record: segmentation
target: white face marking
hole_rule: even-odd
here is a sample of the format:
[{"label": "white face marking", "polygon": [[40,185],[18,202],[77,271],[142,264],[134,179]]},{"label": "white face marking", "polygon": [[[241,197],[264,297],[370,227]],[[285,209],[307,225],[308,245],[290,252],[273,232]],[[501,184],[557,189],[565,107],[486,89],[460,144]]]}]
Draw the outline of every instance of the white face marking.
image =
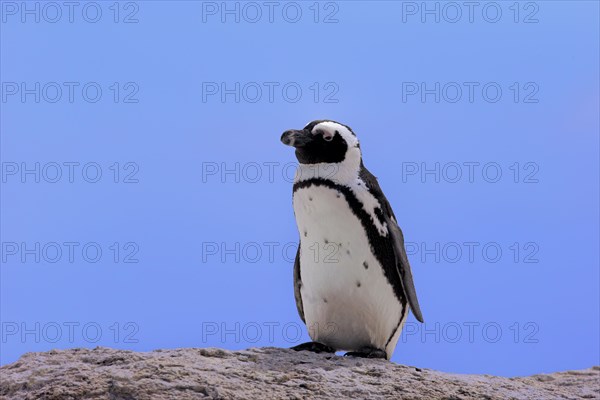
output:
[{"label": "white face marking", "polygon": [[323,131],[326,136],[333,137],[337,131],[340,135],[346,142],[349,148],[353,148],[357,146],[359,142],[355,135],[350,132],[346,127],[342,125],[332,121],[326,121],[318,124],[314,126],[311,132],[313,135],[318,133],[316,131]]},{"label": "white face marking", "polygon": [[386,224],[379,221],[375,213],[375,209],[382,207],[378,200],[369,193],[365,183],[359,176],[360,166],[362,157],[360,149],[358,146],[359,142],[355,135],[344,126],[331,121],[326,121],[316,125],[311,132],[314,135],[321,131],[325,134],[333,136],[337,131],[347,143],[348,147],[346,152],[344,161],[336,163],[299,164],[295,177],[294,183],[306,180],[317,178],[329,180],[340,185],[346,186],[352,190],[354,194],[362,204],[364,209],[370,216],[380,235],[387,236],[388,232]]}]

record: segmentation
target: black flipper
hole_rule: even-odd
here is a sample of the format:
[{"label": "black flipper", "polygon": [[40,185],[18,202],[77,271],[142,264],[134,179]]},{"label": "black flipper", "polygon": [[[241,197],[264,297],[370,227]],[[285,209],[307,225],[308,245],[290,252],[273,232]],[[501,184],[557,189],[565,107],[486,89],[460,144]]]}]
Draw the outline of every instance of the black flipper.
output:
[{"label": "black flipper", "polygon": [[383,219],[387,226],[393,248],[394,254],[396,260],[395,265],[396,273],[399,275],[403,291],[406,297],[412,311],[418,321],[424,322],[421,310],[418,302],[410,265],[406,253],[404,243],[404,238],[401,230],[397,223],[392,209],[389,203],[385,197],[375,177],[361,164],[360,177],[365,183],[372,194],[376,197],[380,204],[382,209]]},{"label": "black flipper", "polygon": [[297,252],[294,264],[293,276],[294,284],[294,294],[299,315],[303,322],[306,323],[305,320],[303,308],[303,304],[301,294],[301,290],[302,284],[300,272],[300,243],[299,243]]},{"label": "black flipper", "polygon": [[391,235],[395,254],[397,259],[396,263],[404,291],[413,313],[418,321],[424,322],[418,301],[411,270],[409,262],[405,251],[403,234],[401,230],[394,219],[387,215],[385,215],[385,220],[388,227],[388,231]]}]

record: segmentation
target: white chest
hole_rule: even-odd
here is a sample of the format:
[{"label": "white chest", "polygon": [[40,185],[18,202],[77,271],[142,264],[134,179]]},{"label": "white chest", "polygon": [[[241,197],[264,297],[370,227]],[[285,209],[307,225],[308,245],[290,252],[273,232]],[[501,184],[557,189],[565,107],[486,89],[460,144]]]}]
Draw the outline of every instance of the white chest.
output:
[{"label": "white chest", "polygon": [[[293,204],[301,240],[300,269],[302,284],[301,292],[305,319],[312,339],[341,350],[356,350],[367,345],[386,350],[390,337],[407,311],[398,300],[370,246],[364,229],[358,217],[353,214],[343,194],[334,189],[324,186],[312,186],[299,189],[294,193]],[[397,337],[393,342],[392,351],[396,343]]]}]

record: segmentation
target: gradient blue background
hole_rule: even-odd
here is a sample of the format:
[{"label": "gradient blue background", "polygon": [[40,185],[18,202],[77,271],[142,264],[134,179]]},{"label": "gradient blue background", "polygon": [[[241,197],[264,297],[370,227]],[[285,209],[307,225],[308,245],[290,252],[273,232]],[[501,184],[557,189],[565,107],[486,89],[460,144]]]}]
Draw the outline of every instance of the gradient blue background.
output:
[{"label": "gradient blue background", "polygon": [[[394,208],[408,243],[499,242],[505,252],[498,263],[462,260],[452,263],[410,256],[427,330],[462,325],[462,337],[455,344],[441,336],[414,334],[400,341],[392,361],[451,372],[517,375],[585,368],[599,363],[599,7],[596,1],[540,1],[536,24],[513,23],[508,3],[501,3],[504,14],[499,23],[488,23],[477,14],[474,22],[440,23],[411,16],[402,23],[402,2],[338,1],[337,23],[314,23],[306,2],[300,23],[288,23],[276,12],[274,21],[221,23],[217,15],[202,23],[202,2],[141,1],[135,24],[113,23],[108,3],[103,3],[104,18],[96,24],[86,23],[77,13],[75,23],[22,23],[12,15],[1,26],[1,82],[99,81],[105,91],[99,103],[39,102],[11,97],[1,104],[1,162],[96,162],[104,166],[101,182],[23,183],[13,176],[1,184],[1,242],[99,242],[105,253],[100,262],[26,262],[10,255],[1,267],[1,322],[34,325],[97,322],[104,330],[97,344],[83,339],[79,328],[71,344],[66,329],[57,343],[12,334],[1,342],[0,363],[12,363],[25,352],[98,345],[145,351],[160,348],[217,346],[232,349],[260,346],[292,346],[282,335],[282,325],[301,326],[292,295],[292,263],[277,250],[272,261],[265,253],[257,263],[209,255],[203,263],[203,243],[291,243],[298,239],[291,205],[291,183],[281,176],[283,165],[295,161],[292,150],[278,142],[281,132],[320,118],[336,119],[353,127],[360,139],[366,166],[376,175]],[[504,90],[502,100],[491,104],[478,97],[472,102],[402,101],[402,82],[455,82],[498,82]],[[216,95],[202,102],[202,82],[262,82],[298,82],[305,91],[297,103],[286,102],[279,93],[273,102],[221,102]],[[402,163],[470,162],[500,163],[504,177],[496,184],[477,177],[473,183],[402,177]],[[211,177],[203,181],[202,170],[208,161],[227,164],[277,162],[274,181]],[[280,323],[271,341],[265,327],[257,343],[233,336],[203,335],[203,323],[224,323],[233,330],[236,323]],[[114,82],[137,82],[139,103],[113,103],[107,87]],[[137,163],[139,184],[112,183],[109,164]],[[108,247],[112,243],[136,242],[138,263],[113,263]],[[508,87],[514,82],[538,84],[537,103],[513,102]],[[513,242],[538,244],[537,263],[514,262],[508,248]],[[308,87],[315,82],[338,84],[337,103],[314,102]],[[536,162],[538,183],[513,183],[509,165]],[[486,340],[480,328],[490,322],[503,328],[500,341]],[[129,321],[139,328],[134,343],[125,342],[123,325]],[[471,342],[464,323],[479,323]],[[122,327],[116,344],[110,326],[116,322]],[[527,322],[536,328],[535,334],[525,341]],[[511,326],[520,325],[516,344]]]}]

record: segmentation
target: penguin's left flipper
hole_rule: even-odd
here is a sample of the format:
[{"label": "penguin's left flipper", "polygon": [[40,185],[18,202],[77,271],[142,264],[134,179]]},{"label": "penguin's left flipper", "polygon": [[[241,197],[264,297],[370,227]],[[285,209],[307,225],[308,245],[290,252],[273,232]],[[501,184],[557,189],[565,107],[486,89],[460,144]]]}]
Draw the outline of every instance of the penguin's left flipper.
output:
[{"label": "penguin's left flipper", "polygon": [[380,203],[384,220],[388,228],[392,243],[395,259],[395,268],[401,279],[402,288],[412,311],[416,319],[420,322],[424,322],[418,301],[413,279],[410,265],[405,251],[404,238],[401,230],[397,223],[391,206],[382,191],[375,176],[373,175],[363,166],[360,177],[364,181],[371,192],[377,199]]},{"label": "penguin's left flipper", "polygon": [[403,288],[412,311],[419,322],[424,322],[418,301],[416,291],[408,258],[405,251],[403,234],[396,222],[396,221],[386,214],[385,216],[385,220],[387,224],[389,233],[391,234],[394,251],[396,259],[396,265],[401,278]]},{"label": "penguin's left flipper", "polygon": [[302,284],[300,272],[300,242],[298,245],[297,253],[295,259],[293,272],[294,290],[294,294],[296,302],[297,308],[298,313],[302,321],[306,323],[305,321],[301,291]]}]

